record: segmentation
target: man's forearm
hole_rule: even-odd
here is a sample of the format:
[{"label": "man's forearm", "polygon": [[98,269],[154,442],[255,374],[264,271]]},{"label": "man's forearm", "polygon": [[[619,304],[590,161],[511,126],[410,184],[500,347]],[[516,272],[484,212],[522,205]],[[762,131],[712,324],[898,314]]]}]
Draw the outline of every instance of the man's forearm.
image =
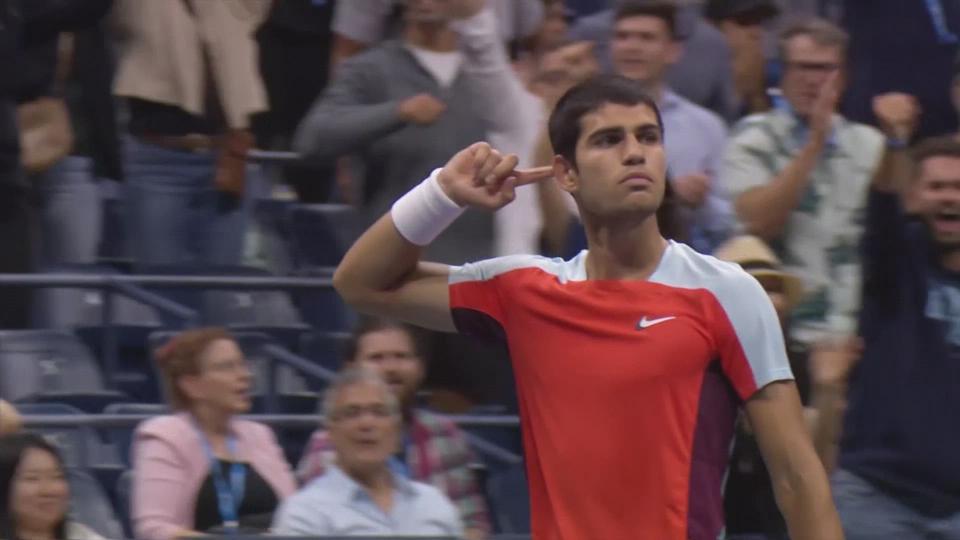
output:
[{"label": "man's forearm", "polygon": [[873,188],[881,191],[906,195],[913,172],[913,164],[907,148],[888,148],[884,154],[873,180]]},{"label": "man's forearm", "polygon": [[825,472],[814,453],[803,456],[804,462],[795,467],[788,477],[773,481],[778,505],[787,523],[790,538],[794,540],[842,540],[844,536]]},{"label": "man's forearm", "polygon": [[815,167],[823,148],[823,143],[813,141],[808,143],[786,168],[768,184],[751,189],[743,193],[736,201],[735,208],[740,220],[744,222],[749,232],[770,241],[781,234],[792,212],[797,206],[809,186],[811,174]]},{"label": "man's forearm", "polygon": [[825,469],[828,473],[834,470],[836,459],[838,442],[842,425],[842,418],[846,392],[844,383],[816,384],[812,392],[812,405],[815,412],[816,421],[812,425],[812,434],[815,449]]},{"label": "man's forearm", "polygon": [[389,134],[405,125],[398,112],[399,102],[385,102],[372,105],[339,105],[322,103],[317,104],[301,122],[296,131],[293,143],[294,149],[307,159],[319,160],[336,158],[350,153]]}]

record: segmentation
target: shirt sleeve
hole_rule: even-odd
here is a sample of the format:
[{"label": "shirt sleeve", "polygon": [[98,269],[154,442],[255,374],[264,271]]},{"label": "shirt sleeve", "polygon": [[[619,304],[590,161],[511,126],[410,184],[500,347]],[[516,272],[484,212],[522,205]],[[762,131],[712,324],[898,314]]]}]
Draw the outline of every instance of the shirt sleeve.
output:
[{"label": "shirt sleeve", "polygon": [[719,163],[719,187],[731,202],[735,202],[738,197],[748,190],[767,184],[777,172],[773,164],[766,156],[770,155],[761,140],[765,138],[760,127],[755,125],[745,125],[752,120],[748,118],[734,129],[734,133],[725,148]]},{"label": "shirt sleeve", "polygon": [[449,277],[449,298],[451,313],[458,332],[486,339],[504,337],[504,313],[499,288],[499,278],[495,272],[496,262],[499,258],[473,263],[468,263],[461,266],[451,267]]},{"label": "shirt sleeve", "polygon": [[738,268],[734,268],[721,286],[713,291],[717,300],[713,321],[714,337],[722,370],[741,399],[745,401],[765,386],[777,380],[794,380],[787,355],[780,321],[766,293],[756,279]]},{"label": "shirt sleeve", "polygon": [[863,266],[864,280],[863,285],[865,294],[880,295],[888,295],[897,291],[896,281],[898,273],[898,265],[901,260],[913,261],[909,239],[909,222],[898,194],[886,193],[873,189],[869,193],[866,211],[866,221],[862,238]]}]

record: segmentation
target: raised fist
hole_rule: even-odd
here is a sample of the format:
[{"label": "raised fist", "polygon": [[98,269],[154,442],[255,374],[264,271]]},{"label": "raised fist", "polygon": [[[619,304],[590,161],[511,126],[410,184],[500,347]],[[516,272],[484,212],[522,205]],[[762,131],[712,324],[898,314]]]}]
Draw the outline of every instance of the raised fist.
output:
[{"label": "raised fist", "polygon": [[878,120],[882,129],[888,136],[907,142],[912,136],[920,119],[921,109],[918,102],[913,96],[903,93],[888,93],[874,97],[872,103],[874,113]]}]

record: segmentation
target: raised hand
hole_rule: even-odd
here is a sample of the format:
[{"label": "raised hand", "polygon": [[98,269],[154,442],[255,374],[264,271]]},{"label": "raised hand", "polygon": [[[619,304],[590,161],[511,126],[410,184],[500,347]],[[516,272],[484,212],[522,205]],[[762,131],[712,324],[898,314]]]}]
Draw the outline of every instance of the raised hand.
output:
[{"label": "raised hand", "polygon": [[908,94],[895,92],[880,95],[873,98],[872,104],[874,113],[878,120],[881,127],[888,136],[906,142],[912,137],[920,119],[921,108],[916,98]]},{"label": "raised hand", "polygon": [[549,167],[526,170],[517,170],[518,158],[514,154],[503,155],[488,144],[481,142],[472,145],[456,154],[442,169],[437,179],[447,196],[459,205],[496,210],[511,202],[515,196],[514,189],[519,185],[536,182],[552,176],[552,172]]},{"label": "raised hand", "polygon": [[411,97],[401,102],[398,108],[398,115],[405,121],[414,123],[420,125],[429,125],[436,121],[439,117],[446,109],[446,105],[441,101],[435,97],[427,93],[423,93]]},{"label": "raised hand", "polygon": [[821,89],[812,111],[810,121],[811,135],[815,141],[821,144],[825,143],[830,134],[832,118],[837,108],[840,94],[840,82],[838,73],[833,73],[825,82]]}]

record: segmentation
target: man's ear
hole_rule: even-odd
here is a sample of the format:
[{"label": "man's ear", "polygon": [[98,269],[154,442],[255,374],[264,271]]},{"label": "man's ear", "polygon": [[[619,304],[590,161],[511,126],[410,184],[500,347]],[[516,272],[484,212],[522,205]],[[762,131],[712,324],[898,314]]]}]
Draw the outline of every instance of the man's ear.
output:
[{"label": "man's ear", "polygon": [[572,194],[578,191],[580,181],[579,174],[575,167],[567,159],[560,155],[555,155],[553,165],[554,178],[562,190]]}]

